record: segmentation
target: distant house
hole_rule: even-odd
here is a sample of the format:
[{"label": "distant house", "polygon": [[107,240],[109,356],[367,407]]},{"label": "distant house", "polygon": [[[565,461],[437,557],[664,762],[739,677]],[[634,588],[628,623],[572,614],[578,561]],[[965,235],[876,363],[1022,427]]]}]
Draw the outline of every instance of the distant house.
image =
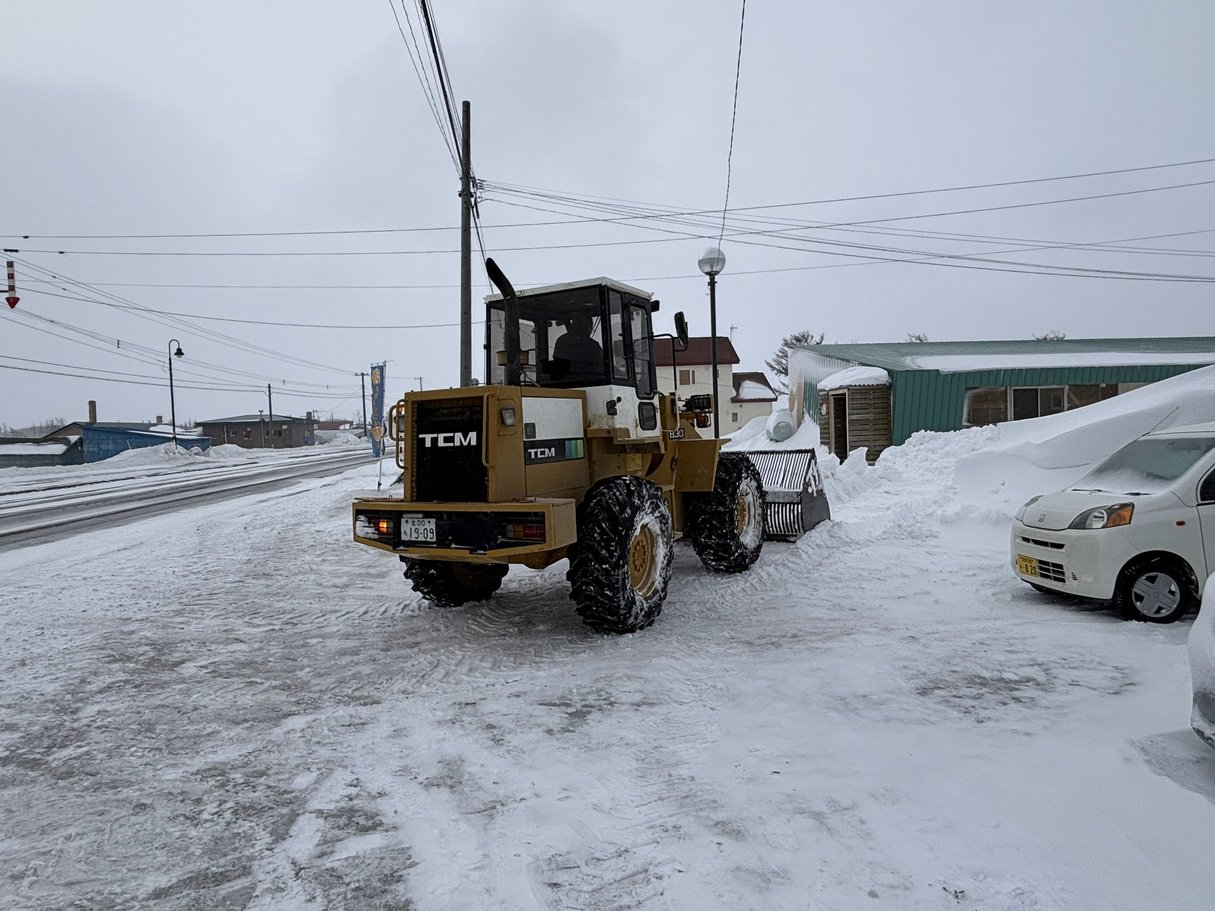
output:
[{"label": "distant house", "polygon": [[866,445],[870,460],[885,446],[902,444],[916,431],[946,431],[1058,413],[1087,405],[1157,381],[1215,363],[1215,337],[1084,339],[810,345],[789,348],[790,399],[800,398],[805,412],[816,415],[824,446],[839,456]]},{"label": "distant house", "polygon": [[[713,350],[710,337],[690,338],[687,350],[679,350],[670,339],[656,339],[655,344],[655,363],[659,390],[663,392],[676,391],[681,400],[699,394],[710,394],[714,393],[711,367]],[[727,407],[737,392],[733,377],[733,368],[740,360],[729,338],[719,336],[716,340],[718,367],[718,390],[719,416],[722,434],[727,434],[739,429],[746,420],[739,420],[743,411]]]},{"label": "distant house", "polygon": [[198,426],[203,434],[215,445],[234,445],[246,448],[290,448],[313,445],[316,440],[316,423],[311,414],[303,418],[275,414],[272,422],[268,415],[259,413],[199,421]]},{"label": "distant house", "polygon": [[731,425],[743,426],[756,417],[766,417],[771,414],[778,395],[763,372],[737,372],[732,375],[734,394],[731,398],[728,411]]},{"label": "distant house", "polygon": [[[42,441],[52,444],[65,444],[64,456],[69,462],[90,463],[101,461],[130,450],[164,445],[173,441],[173,432],[170,426],[159,424],[100,422],[85,421],[68,424],[46,435]],[[198,435],[194,430],[177,429],[177,443],[179,447],[205,451],[211,445],[210,441]]]}]

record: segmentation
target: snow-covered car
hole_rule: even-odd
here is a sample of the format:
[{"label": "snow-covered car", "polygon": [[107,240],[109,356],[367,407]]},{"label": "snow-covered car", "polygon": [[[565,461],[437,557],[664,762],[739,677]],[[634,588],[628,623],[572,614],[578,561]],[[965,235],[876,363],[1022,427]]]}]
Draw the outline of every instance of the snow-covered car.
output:
[{"label": "snow-covered car", "polygon": [[1197,734],[1211,746],[1215,748],[1215,585],[1208,584],[1203,599],[1203,605],[1190,631],[1188,642],[1193,691],[1192,727]]},{"label": "snow-covered car", "polygon": [[1151,432],[1127,444],[1066,490],[1031,498],[1016,514],[1011,533],[1011,565],[1019,577],[1039,590],[1110,601],[1122,618],[1164,623],[1175,621],[1196,605],[1209,574],[1215,570],[1215,423]]}]

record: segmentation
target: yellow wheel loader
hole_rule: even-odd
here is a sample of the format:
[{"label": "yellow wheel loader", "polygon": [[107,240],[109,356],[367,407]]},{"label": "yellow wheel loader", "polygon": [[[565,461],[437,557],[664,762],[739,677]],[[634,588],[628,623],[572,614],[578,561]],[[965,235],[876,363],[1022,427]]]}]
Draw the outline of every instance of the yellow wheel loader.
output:
[{"label": "yellow wheel loader", "polygon": [[[652,316],[660,304],[648,293],[605,277],[517,292],[491,258],[486,268],[499,293],[486,297],[486,385],[408,393],[389,412],[388,431],[402,475],[403,497],[363,498],[353,502],[354,541],[398,555],[415,590],[436,605],[455,606],[492,597],[513,563],[540,569],[567,558],[571,600],[587,625],[602,632],[629,633],[651,626],[660,612],[668,590],[674,541],[685,536],[708,569],[729,573],[747,570],[758,558],[764,539],[764,489],[758,472],[746,456],[719,452],[722,441],[700,435],[712,406],[710,396],[694,396],[681,404],[676,394],[657,391]],[[675,314],[677,343],[687,346],[687,327],[682,313]]]}]

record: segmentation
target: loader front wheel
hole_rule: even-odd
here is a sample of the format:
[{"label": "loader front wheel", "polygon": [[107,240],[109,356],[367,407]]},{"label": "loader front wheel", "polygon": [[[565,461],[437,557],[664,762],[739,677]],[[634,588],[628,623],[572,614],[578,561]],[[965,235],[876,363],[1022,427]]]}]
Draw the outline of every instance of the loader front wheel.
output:
[{"label": "loader front wheel", "polygon": [[761,476],[752,462],[744,454],[722,453],[719,457],[714,489],[711,493],[694,495],[690,498],[688,530],[693,548],[707,569],[733,574],[746,570],[757,560],[763,546],[765,497]]},{"label": "loader front wheel", "polygon": [[668,507],[657,485],[628,475],[603,480],[589,490],[577,512],[578,541],[570,548],[568,578],[571,584],[571,598],[584,622],[597,631],[622,634],[634,632],[650,626],[659,615],[668,590],[673,552],[672,524]]},{"label": "loader front wheel", "polygon": [[405,578],[412,583],[412,588],[427,600],[440,607],[456,607],[472,601],[486,601],[497,591],[508,571],[506,565],[446,562],[403,558]]}]

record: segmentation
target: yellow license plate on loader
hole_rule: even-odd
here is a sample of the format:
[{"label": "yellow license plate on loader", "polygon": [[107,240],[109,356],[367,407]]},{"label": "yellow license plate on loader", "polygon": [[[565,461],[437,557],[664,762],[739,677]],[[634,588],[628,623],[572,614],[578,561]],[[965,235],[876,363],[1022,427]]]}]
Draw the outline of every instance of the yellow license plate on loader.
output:
[{"label": "yellow license plate on loader", "polygon": [[1022,555],[1017,555],[1016,560],[1018,572],[1022,574],[1036,577],[1039,575],[1038,562],[1036,558]]}]

